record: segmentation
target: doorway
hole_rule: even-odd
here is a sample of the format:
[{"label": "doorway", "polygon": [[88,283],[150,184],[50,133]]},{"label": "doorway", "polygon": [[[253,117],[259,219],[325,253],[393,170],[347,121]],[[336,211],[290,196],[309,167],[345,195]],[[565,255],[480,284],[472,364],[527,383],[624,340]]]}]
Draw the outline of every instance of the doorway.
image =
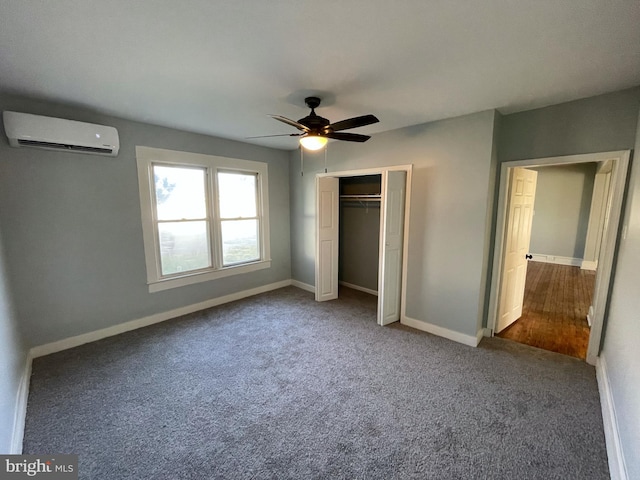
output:
[{"label": "doorway", "polygon": [[519,301],[520,310],[513,323],[502,330],[498,324],[497,335],[524,344],[580,358],[585,360],[589,337],[588,315],[595,283],[595,272],[597,265],[597,253],[594,248],[586,246],[602,236],[602,222],[590,221],[591,212],[600,211],[602,204],[598,189],[594,188],[599,163],[578,163],[566,165],[556,165],[527,169],[528,174],[536,176],[533,216],[528,245],[521,257],[525,264],[524,298]]},{"label": "doorway", "polygon": [[377,324],[384,325],[400,320],[404,304],[406,277],[406,256],[408,237],[408,220],[411,177],[411,165],[404,165],[384,168],[318,174],[316,178],[316,280],[315,296],[317,301],[325,301],[337,298],[339,293],[340,211],[340,180],[348,178],[380,176],[380,192],[344,192],[343,201],[379,201],[379,220],[377,268],[377,289],[378,297]]},{"label": "doorway", "polygon": [[[595,277],[593,295],[589,311],[591,322],[591,329],[588,342],[586,361],[591,364],[595,364],[599,351],[603,325],[608,301],[608,295],[617,239],[630,153],[629,151],[620,151],[591,154],[505,162],[501,166],[501,171],[494,252],[488,321],[489,335],[495,335],[498,329],[501,306],[501,297],[506,285],[507,277],[504,273],[506,257],[508,253],[508,239],[512,231],[509,227],[509,208],[510,182],[513,178],[513,172],[517,169],[557,165],[565,165],[590,162],[611,162],[610,185],[606,199],[606,213],[599,247],[598,268]],[[524,281],[522,285],[524,299]]]}]

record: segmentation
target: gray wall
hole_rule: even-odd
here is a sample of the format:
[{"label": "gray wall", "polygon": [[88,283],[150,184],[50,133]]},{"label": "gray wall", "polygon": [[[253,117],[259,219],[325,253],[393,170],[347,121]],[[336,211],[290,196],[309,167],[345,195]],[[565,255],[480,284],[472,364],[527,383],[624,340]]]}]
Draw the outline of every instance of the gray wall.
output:
[{"label": "gray wall", "polygon": [[634,146],[638,106],[640,99],[640,86],[635,88],[538,109],[502,116],[499,149],[499,161],[526,159],[632,149]]},{"label": "gray wall", "polygon": [[640,478],[640,400],[640,298],[638,285],[640,278],[640,160],[640,120],[639,118],[635,149],[635,156],[629,186],[627,203],[623,223],[627,228],[626,238],[621,239],[620,243],[603,348],[601,356],[605,359],[618,423],[620,438],[629,478]]},{"label": "gray wall", "polygon": [[19,333],[18,322],[12,304],[8,279],[5,272],[4,255],[1,234],[0,237],[0,453],[16,453],[11,451],[12,436],[16,409],[16,400],[21,378],[25,369],[27,352]]},{"label": "gray wall", "polygon": [[379,244],[380,224],[380,202],[367,202],[368,207],[360,205],[356,201],[355,202],[341,203],[340,214],[340,241],[339,280],[372,290],[378,291]]},{"label": "gray wall", "polygon": [[[333,142],[328,146],[329,171],[353,170],[392,165],[409,164],[414,165],[409,225],[408,272],[406,313],[409,317],[475,337],[481,322],[488,247],[486,240],[489,215],[493,136],[495,112],[487,111],[462,117],[405,128],[375,135],[366,144],[350,144],[346,142]],[[322,172],[324,154],[313,156],[305,154],[305,175],[300,177],[299,152],[291,152],[291,200],[292,278],[314,285],[315,213],[315,173]]]},{"label": "gray wall", "polygon": [[595,175],[597,163],[589,163],[563,166],[554,166],[537,168],[538,175],[530,249],[530,253],[578,258],[583,259]]},{"label": "gray wall", "polygon": [[[121,146],[119,155],[115,158],[24,148],[9,148],[5,135],[0,141],[0,225],[4,237],[8,274],[13,288],[16,311],[29,345],[39,345],[251,288],[290,278],[288,167],[289,152],[271,149],[104,116],[68,106],[55,105],[8,95],[0,95],[0,109],[53,116],[114,126],[119,130]],[[146,279],[135,154],[135,145],[147,146],[267,162],[269,166],[269,178],[272,268],[256,272],[149,294]]]}]

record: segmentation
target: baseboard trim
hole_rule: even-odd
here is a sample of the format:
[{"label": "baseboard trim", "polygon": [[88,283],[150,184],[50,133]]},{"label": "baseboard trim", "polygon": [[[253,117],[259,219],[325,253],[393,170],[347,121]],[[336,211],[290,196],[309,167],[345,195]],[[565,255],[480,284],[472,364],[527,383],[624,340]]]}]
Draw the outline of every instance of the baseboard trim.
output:
[{"label": "baseboard trim", "polygon": [[581,269],[585,270],[596,271],[597,269],[597,261],[592,261],[582,260],[581,265]]},{"label": "baseboard trim", "polygon": [[531,260],[534,261],[546,263],[550,263],[562,265],[577,266],[582,266],[583,260],[579,258],[558,256],[554,255],[538,254],[531,254],[532,256]]},{"label": "baseboard trim", "polygon": [[36,358],[72,348],[85,344],[164,321],[197,311],[202,310],[280,288],[292,285],[291,279],[281,281],[223,296],[202,302],[155,314],[102,329],[42,345],[34,347],[30,350],[31,357]]},{"label": "baseboard trim", "polygon": [[14,416],[14,421],[11,445],[9,454],[19,455],[22,454],[26,417],[27,405],[29,392],[32,363],[32,357],[29,351],[26,356],[25,365],[16,396],[16,404]]},{"label": "baseboard trim", "polygon": [[618,423],[610,385],[605,357],[602,355],[597,359],[596,366],[596,375],[600,397],[603,421],[609,468],[612,480],[628,480],[628,476],[625,462],[619,435]]},{"label": "baseboard trim", "polygon": [[301,289],[315,294],[315,286],[296,280],[291,280],[291,285]]},{"label": "baseboard trim", "polygon": [[484,333],[483,329],[479,331],[475,336],[463,334],[459,332],[425,322],[405,316],[401,320],[401,324],[420,330],[460,343],[473,347],[477,347],[481,338]]},{"label": "baseboard trim", "polygon": [[376,296],[378,296],[378,291],[346,282],[342,281],[339,281],[339,285],[341,285],[349,288],[367,293]]},{"label": "baseboard trim", "polygon": [[483,338],[485,337],[489,337],[491,335],[486,333],[486,329],[484,328],[480,328],[477,333],[476,336],[476,342],[475,346],[478,346]]}]

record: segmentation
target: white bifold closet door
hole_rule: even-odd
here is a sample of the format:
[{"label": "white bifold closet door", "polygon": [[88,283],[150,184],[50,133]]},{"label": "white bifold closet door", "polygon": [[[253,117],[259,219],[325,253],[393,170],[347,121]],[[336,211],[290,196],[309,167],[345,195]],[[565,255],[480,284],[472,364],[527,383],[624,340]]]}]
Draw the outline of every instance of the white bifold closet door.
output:
[{"label": "white bifold closet door", "polygon": [[315,301],[325,301],[338,298],[338,270],[339,248],[339,179],[335,177],[317,177],[317,206],[316,225],[317,229],[315,295]]},{"label": "white bifold closet door", "polygon": [[401,291],[404,233],[404,221],[406,178],[406,171],[386,171],[382,177],[381,219],[378,297],[378,324],[384,325],[400,320],[401,304]]}]

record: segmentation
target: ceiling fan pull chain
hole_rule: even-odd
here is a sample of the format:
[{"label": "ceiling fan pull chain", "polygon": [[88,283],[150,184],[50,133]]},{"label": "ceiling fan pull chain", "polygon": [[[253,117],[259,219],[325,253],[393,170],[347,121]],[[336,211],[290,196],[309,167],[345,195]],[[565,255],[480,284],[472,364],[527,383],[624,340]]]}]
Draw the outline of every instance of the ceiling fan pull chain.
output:
[{"label": "ceiling fan pull chain", "polygon": [[301,176],[303,176],[304,175],[303,170],[303,150],[304,150],[301,145],[299,147],[300,151],[301,169]]},{"label": "ceiling fan pull chain", "polygon": [[325,166],[324,173],[327,173],[327,155],[328,145],[326,145],[324,150],[325,154]]}]

